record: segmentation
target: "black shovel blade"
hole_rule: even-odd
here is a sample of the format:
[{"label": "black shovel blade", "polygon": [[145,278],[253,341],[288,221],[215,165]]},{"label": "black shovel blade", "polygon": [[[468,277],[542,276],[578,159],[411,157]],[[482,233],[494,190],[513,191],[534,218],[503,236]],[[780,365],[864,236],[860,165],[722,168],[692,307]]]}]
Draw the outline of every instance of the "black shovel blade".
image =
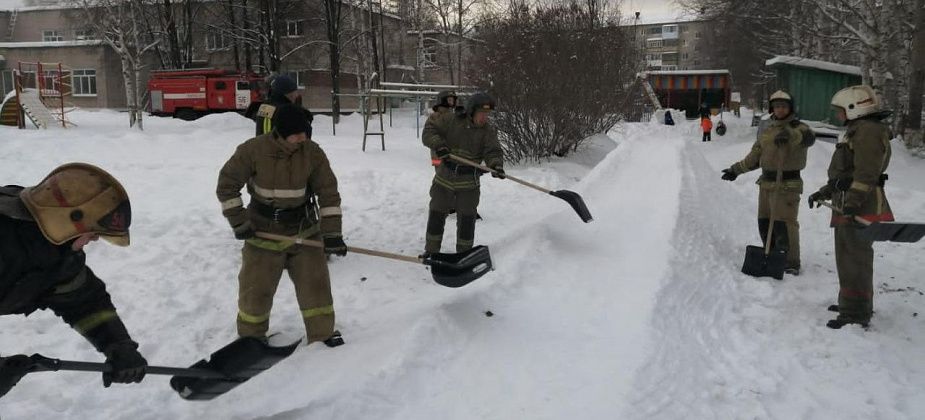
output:
[{"label": "black shovel blade", "polygon": [[294,352],[301,340],[288,345],[277,347],[270,346],[261,340],[251,337],[241,337],[212,354],[210,360],[201,360],[190,367],[204,369],[222,373],[226,378],[202,378],[175,376],[171,378],[170,385],[183,398],[189,400],[210,400],[227,392],[274,365]]},{"label": "black shovel blade", "polygon": [[745,258],[741,272],[754,277],[771,277],[782,281],[784,271],[786,267],[786,259],[787,255],[785,251],[778,249],[772,249],[770,253],[766,254],[764,247],[756,246],[747,246],[746,251]]},{"label": "black shovel blade", "polygon": [[906,243],[912,243],[917,242],[925,236],[925,224],[913,223],[885,222],[876,222],[859,230],[859,236],[870,241],[888,241]]},{"label": "black shovel blade", "polygon": [[583,222],[587,223],[591,222],[593,218],[582,197],[578,194],[572,191],[566,190],[560,190],[556,191],[550,191],[549,194],[559,198],[569,203],[582,220]]},{"label": "black shovel blade", "polygon": [[466,285],[488,273],[493,268],[488,247],[483,245],[479,245],[467,251],[453,254],[445,253],[432,253],[425,256],[422,262],[431,267],[431,273],[435,281],[441,285],[452,288],[458,288]]}]

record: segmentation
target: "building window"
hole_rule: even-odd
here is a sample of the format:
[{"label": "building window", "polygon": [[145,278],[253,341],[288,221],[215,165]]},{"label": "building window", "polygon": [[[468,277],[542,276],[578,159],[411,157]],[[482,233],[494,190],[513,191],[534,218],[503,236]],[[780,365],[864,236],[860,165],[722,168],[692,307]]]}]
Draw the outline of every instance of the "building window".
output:
[{"label": "building window", "polygon": [[699,52],[700,50],[700,46],[698,45],[697,44],[694,48],[695,53],[696,52]]},{"label": "building window", "polygon": [[694,63],[693,61],[694,66],[699,66],[701,62],[699,61],[701,60],[694,60]]},{"label": "building window", "polygon": [[227,39],[224,34],[220,32],[211,31],[206,34],[206,50],[211,51],[221,50],[229,48],[229,44]]},{"label": "building window", "polygon": [[282,74],[286,75],[296,82],[298,89],[304,89],[306,80],[307,72],[302,70],[294,70],[290,71],[284,72]]},{"label": "building window", "polygon": [[296,37],[304,35],[303,28],[303,21],[299,20],[291,20],[286,22],[286,36],[291,37]]},{"label": "building window", "polygon": [[437,63],[437,49],[433,46],[425,47],[421,52],[421,63],[422,67],[427,68],[438,68],[439,66]]},{"label": "building window", "polygon": [[62,32],[57,30],[44,30],[42,33],[42,42],[59,42],[64,40]]},{"label": "building window", "polygon": [[647,47],[650,48],[659,48],[663,46],[663,40],[659,39],[654,39],[656,40],[648,40],[647,43]]},{"label": "building window", "polygon": [[678,46],[678,39],[664,39],[663,41],[663,45],[666,47],[673,47]]},{"label": "building window", "polygon": [[701,38],[701,34],[698,30],[696,33],[695,31],[695,38],[699,39]]},{"label": "building window", "polygon": [[687,53],[683,53],[682,55],[682,59],[684,60],[688,60],[689,56],[689,54]]},{"label": "building window", "polygon": [[72,92],[73,96],[97,96],[97,88],[96,71],[92,69],[76,69],[71,71]]},{"label": "building window", "polygon": [[657,35],[662,33],[662,27],[654,27],[648,29],[648,33],[652,35]]},{"label": "building window", "polygon": [[75,40],[81,41],[86,40],[95,40],[96,38],[91,29],[78,29],[74,31],[74,36]]}]

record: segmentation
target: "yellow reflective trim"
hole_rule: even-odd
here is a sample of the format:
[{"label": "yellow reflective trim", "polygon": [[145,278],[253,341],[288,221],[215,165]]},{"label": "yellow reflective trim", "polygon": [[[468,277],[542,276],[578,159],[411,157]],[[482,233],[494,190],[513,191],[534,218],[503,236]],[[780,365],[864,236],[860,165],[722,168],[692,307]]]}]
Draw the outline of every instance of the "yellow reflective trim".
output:
[{"label": "yellow reflective trim", "polygon": [[225,201],[221,203],[222,209],[224,211],[232,208],[239,207],[243,207],[243,201],[240,197],[236,197]]},{"label": "yellow reflective trim", "polygon": [[271,133],[272,129],[272,123],[270,118],[265,117],[264,119],[263,130],[263,134]]},{"label": "yellow reflective trim", "polygon": [[341,207],[322,207],[319,212],[321,217],[338,216],[342,216],[342,211]]},{"label": "yellow reflective trim", "polygon": [[262,315],[255,315],[249,314],[239,309],[238,318],[240,320],[249,323],[257,324],[269,321],[270,316],[270,312]]},{"label": "yellow reflective trim", "polygon": [[330,315],[334,314],[334,309],[332,304],[327,306],[319,307],[315,308],[307,309],[301,311],[303,318],[309,318],[317,316],[326,315]]},{"label": "yellow reflective trim", "polygon": [[306,195],[306,188],[296,189],[269,189],[261,187],[252,182],[252,185],[254,192],[266,199],[283,198],[300,198]]},{"label": "yellow reflective trim", "polygon": [[[283,251],[294,245],[294,242],[288,241],[278,241],[259,238],[254,237],[246,240],[245,242],[256,247],[272,251]],[[297,236],[304,239],[314,236],[320,232],[320,227],[317,223],[310,226],[301,231]]]},{"label": "yellow reflective trim", "polygon": [[478,188],[479,184],[473,180],[471,181],[463,181],[457,182],[446,180],[445,178],[438,176],[435,177],[435,182],[440,185],[448,189],[453,190],[466,190]]},{"label": "yellow reflective trim", "polygon": [[74,324],[73,328],[82,334],[84,334],[105,323],[113,319],[117,319],[118,317],[117,313],[113,310],[107,310],[94,313],[88,316],[83,318]]},{"label": "yellow reflective trim", "polygon": [[864,192],[869,192],[873,190],[873,186],[855,181],[851,184],[850,188]]},{"label": "yellow reflective trim", "polygon": [[53,291],[54,294],[63,294],[72,292],[76,290],[85,284],[87,277],[87,269],[85,268],[80,271],[72,280],[65,284],[57,286]]}]

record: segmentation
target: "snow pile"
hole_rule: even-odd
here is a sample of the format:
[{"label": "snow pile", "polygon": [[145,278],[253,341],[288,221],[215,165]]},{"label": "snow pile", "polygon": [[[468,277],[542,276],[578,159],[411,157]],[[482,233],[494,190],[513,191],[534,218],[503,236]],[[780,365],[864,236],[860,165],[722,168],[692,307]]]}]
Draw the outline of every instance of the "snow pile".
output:
[{"label": "snow pile", "polygon": [[[7,418],[347,419],[676,418],[923,418],[925,401],[915,396],[925,387],[925,365],[920,361],[925,338],[920,310],[923,270],[914,264],[924,245],[877,244],[877,311],[869,332],[852,326],[836,332],[823,327],[838,289],[826,212],[801,210],[804,275],[779,282],[739,274],[745,245],[759,242],[754,218],[758,192],[751,173],[730,184],[719,180],[719,170],[746,155],[755,136],[750,119],[724,114],[728,135],[701,144],[698,122],[675,117],[676,126],[629,124],[593,139],[581,154],[545,164],[509,167],[508,173],[550,188],[574,190],[583,196],[596,220],[584,225],[566,203],[508,181],[484,177],[476,242],[490,246],[496,270],[461,290],[437,286],[423,266],[351,254],[330,263],[339,325],[348,344],[335,349],[314,345],[302,348],[280,364],[213,402],[191,403],[178,398],[164,377],[148,376],[142,384],[102,389],[96,373],[41,373],[28,376],[0,402],[0,417]],[[88,263],[107,284],[120,313],[151,364],[187,366],[233,339],[240,247],[222,216],[214,192],[218,169],[253,129],[252,123],[234,114],[210,115],[193,123],[149,117],[144,134],[125,128],[122,113],[75,111],[76,129],[51,132],[0,127],[0,179],[6,184],[32,185],[59,163],[76,160],[97,163],[123,181],[133,201],[133,245],[125,250],[100,243],[90,246]],[[348,116],[332,137],[329,117],[316,116],[314,135],[331,159],[343,197],[345,238],[350,245],[415,255],[422,250],[431,168],[411,113],[399,111],[386,131],[386,152],[374,144],[361,153],[362,119]],[[97,361],[101,356],[52,314],[44,311],[27,317],[0,317],[0,352]],[[896,143],[888,193],[898,218],[909,221],[925,213],[925,194],[917,183],[925,173],[921,162]],[[277,294],[270,329],[294,336],[303,332],[289,277],[284,276]],[[812,148],[805,177],[808,193],[823,183],[833,145],[821,142]],[[445,250],[454,246],[454,217],[447,222]]]}]

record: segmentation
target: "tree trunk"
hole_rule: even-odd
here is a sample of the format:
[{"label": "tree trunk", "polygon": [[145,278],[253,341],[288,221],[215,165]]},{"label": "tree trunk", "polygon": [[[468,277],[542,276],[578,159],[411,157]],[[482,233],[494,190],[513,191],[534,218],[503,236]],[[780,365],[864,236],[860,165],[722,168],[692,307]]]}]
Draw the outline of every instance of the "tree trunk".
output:
[{"label": "tree trunk", "polygon": [[339,123],[340,111],[340,98],[336,95],[340,93],[339,79],[340,81],[340,32],[342,0],[323,0],[325,11],[326,32],[329,44],[329,62],[332,87],[332,119],[335,124]]},{"label": "tree trunk", "polygon": [[909,146],[921,146],[923,142],[922,117],[923,103],[923,94],[925,94],[925,0],[916,0],[915,29],[913,41],[913,48],[911,56],[913,57],[911,76],[908,116],[906,120],[905,138]]}]

